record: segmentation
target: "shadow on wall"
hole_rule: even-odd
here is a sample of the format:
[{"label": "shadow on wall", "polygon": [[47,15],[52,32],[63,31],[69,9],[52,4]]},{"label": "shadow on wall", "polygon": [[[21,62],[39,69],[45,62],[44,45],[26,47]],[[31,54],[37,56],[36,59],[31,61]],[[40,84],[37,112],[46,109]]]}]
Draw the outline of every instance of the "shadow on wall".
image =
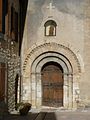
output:
[{"label": "shadow on wall", "polygon": [[10,114],[6,116],[2,117],[5,119],[3,120],[57,120],[54,112],[48,112],[50,113],[45,112],[35,113],[28,112],[30,113],[26,116],[21,116],[17,114]]},{"label": "shadow on wall", "polygon": [[19,0],[20,2],[20,38],[19,49],[19,53],[20,53],[22,41],[24,29],[26,16],[27,8],[28,4],[28,0]]}]

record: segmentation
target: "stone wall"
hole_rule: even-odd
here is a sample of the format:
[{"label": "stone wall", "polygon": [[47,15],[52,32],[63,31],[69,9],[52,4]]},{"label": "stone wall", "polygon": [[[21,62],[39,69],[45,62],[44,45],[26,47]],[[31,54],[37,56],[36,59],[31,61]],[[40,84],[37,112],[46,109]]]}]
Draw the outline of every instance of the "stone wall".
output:
[{"label": "stone wall", "polygon": [[20,60],[19,62],[20,58],[17,56],[13,56],[13,55],[9,58],[8,65],[8,105],[9,111],[16,109],[15,108],[15,80],[17,73],[20,77]]},{"label": "stone wall", "polygon": [[[22,49],[22,62],[24,62],[24,61],[27,56],[28,51],[30,51],[29,49],[33,46],[43,44],[49,42],[54,42],[59,43],[71,48],[72,49],[80,54],[82,60],[83,58],[83,51],[84,37],[83,26],[84,28],[83,21],[83,16],[81,16],[81,14],[84,15],[80,12],[83,11],[83,0],[82,1],[80,4],[80,7],[78,11],[78,16],[75,12],[74,14],[75,10],[72,14],[73,8],[77,9],[76,3],[79,4],[75,1],[76,2],[71,4],[73,5],[69,7],[70,4],[69,5],[69,1],[63,2],[62,2],[59,0],[53,2],[54,9],[52,9],[51,14],[48,8],[50,1],[45,1],[39,0],[38,4],[37,4],[32,0],[31,1],[29,0],[28,3],[28,5],[26,17],[25,26],[23,38]],[[57,24],[56,32],[56,36],[52,37],[45,37],[45,30],[44,25],[47,20],[54,20]],[[67,13],[65,9],[66,8],[67,8],[68,6]],[[77,44],[78,41],[81,44]],[[36,21],[37,18],[37,23]],[[63,10],[62,8],[63,6]],[[70,12],[69,10],[70,8]]]},{"label": "stone wall", "polygon": [[[69,0],[61,2],[60,0],[54,0],[52,5],[52,9],[49,10],[50,1],[45,1],[39,0],[37,5],[33,0],[29,0],[28,3],[28,7],[26,17],[24,33],[23,37],[22,48],[22,57],[21,61],[22,65],[22,70],[23,86],[26,88],[31,89],[31,83],[30,85],[31,75],[30,76],[31,68],[31,64],[42,54],[44,54],[44,46],[46,43],[46,49],[47,53],[51,51],[52,50],[53,52],[57,51],[55,47],[51,45],[53,44],[51,43],[55,43],[65,47],[73,52],[77,58],[78,63],[81,70],[80,72],[76,72],[76,71],[72,74],[74,75],[73,80],[77,82],[72,86],[78,89],[77,90],[73,90],[73,101],[77,101],[80,100],[85,102],[86,100],[90,102],[90,96],[88,92],[89,88],[90,88],[89,83],[90,73],[89,75],[90,68],[89,64],[90,59],[89,54],[90,49],[89,42],[90,34],[89,36],[90,30],[90,14],[89,12],[90,8],[90,4],[89,0],[73,0],[69,1]],[[45,36],[45,31],[44,24],[49,20],[53,20],[57,23],[56,32],[56,36]],[[69,62],[72,63],[71,57],[67,57],[67,52],[63,53],[62,52],[61,47],[58,49],[60,49],[59,53],[66,57],[66,58],[71,61]],[[73,69],[77,66],[75,62],[73,62],[72,67],[73,65]],[[41,48],[38,52],[34,53],[36,48]],[[31,97],[27,95],[27,99],[28,101],[32,98]],[[48,44],[50,44],[49,48]],[[40,53],[38,56],[36,55]],[[25,79],[26,81],[23,80]]]},{"label": "stone wall", "polygon": [[[6,69],[5,84],[5,102],[7,105],[8,106],[8,110],[11,111],[14,109],[15,109],[15,78],[18,73],[20,76],[20,59],[18,55],[16,54],[17,52],[16,53],[14,52],[18,50],[17,49],[13,49],[12,44],[11,46],[11,42],[9,43],[5,40],[3,39],[1,40],[0,41],[0,62],[6,63]],[[17,48],[16,46],[15,48]],[[14,44],[13,45],[14,47]]]},{"label": "stone wall", "polygon": [[82,77],[80,85],[81,87],[80,86],[81,90],[81,100],[82,98],[84,102],[85,101],[86,104],[90,104],[90,95],[88,91],[90,91],[90,72],[89,74],[90,68],[90,11],[89,13],[90,9],[90,1],[88,0],[86,0],[86,2],[84,12],[85,16],[84,21],[84,45],[83,56],[84,60],[83,58],[84,62],[84,67],[85,67]]}]

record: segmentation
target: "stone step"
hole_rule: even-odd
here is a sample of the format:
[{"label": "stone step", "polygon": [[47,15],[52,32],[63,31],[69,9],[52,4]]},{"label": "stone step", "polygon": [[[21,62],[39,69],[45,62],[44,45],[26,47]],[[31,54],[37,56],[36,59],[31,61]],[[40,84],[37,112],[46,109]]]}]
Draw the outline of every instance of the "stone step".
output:
[{"label": "stone step", "polygon": [[44,120],[45,116],[46,116],[46,112],[40,112],[36,118],[35,120]]}]

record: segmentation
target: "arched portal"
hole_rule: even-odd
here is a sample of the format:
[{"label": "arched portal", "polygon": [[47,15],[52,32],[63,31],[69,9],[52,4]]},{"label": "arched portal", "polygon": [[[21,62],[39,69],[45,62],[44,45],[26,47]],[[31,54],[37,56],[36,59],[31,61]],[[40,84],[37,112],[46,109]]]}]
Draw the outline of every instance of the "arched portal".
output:
[{"label": "arched portal", "polygon": [[63,75],[63,70],[62,68],[58,63],[54,62],[49,62],[45,64],[42,68],[41,73],[42,89],[42,105],[44,106],[48,106],[53,107],[51,106],[55,107],[59,107],[63,106],[63,93],[64,95],[63,90],[63,82],[64,84]]},{"label": "arched portal", "polygon": [[[53,69],[52,71],[54,71],[54,72],[50,74],[54,74],[55,73],[55,69],[58,69],[59,74],[63,74],[63,78],[62,81],[63,79],[62,87],[63,87],[61,91],[60,89],[56,92],[62,92],[62,96],[58,96],[61,97],[62,97],[62,102],[58,101],[59,100],[60,100],[60,98],[57,100],[57,101],[56,104],[53,103],[55,101],[53,100],[52,105],[48,104],[46,106],[55,107],[55,106],[58,107],[64,106],[62,107],[69,108],[67,107],[72,106],[73,102],[72,103],[73,99],[73,90],[72,85],[73,87],[72,83],[73,79],[72,72],[73,72],[72,67],[67,58],[64,56],[58,53],[52,52],[50,52],[46,53],[48,52],[44,53],[37,57],[33,62],[31,68],[31,84],[32,82],[31,89],[31,93],[33,93],[32,95],[32,99],[31,99],[33,106],[38,107],[42,106],[44,105],[45,107],[45,105],[43,100],[43,96],[42,81],[42,71],[43,73],[45,69],[49,70],[52,65]],[[59,102],[61,103],[58,106],[58,102]],[[60,85],[59,87],[57,87],[57,89],[61,87]],[[47,77],[49,77],[53,76],[51,75],[49,76]],[[54,84],[55,85],[54,83],[52,86],[52,88]],[[50,93],[52,90],[51,88]],[[57,76],[60,77],[62,76]],[[55,84],[57,85],[57,83]],[[46,90],[45,88],[44,90]],[[45,92],[44,94],[46,94]],[[70,94],[70,98],[69,96]],[[57,99],[57,97],[55,98]],[[54,79],[54,76],[53,77]],[[53,96],[54,98],[54,95]],[[50,101],[49,102],[50,104]]]},{"label": "arched portal", "polygon": [[[59,106],[62,106],[63,104],[63,107],[69,109],[75,108],[77,107],[76,96],[77,98],[76,91],[79,90],[79,75],[81,71],[81,69],[80,64],[76,55],[68,48],[62,45],[54,43],[48,43],[37,47],[34,49],[28,54],[23,66],[23,97],[22,99],[31,103],[33,108],[34,106],[35,108],[40,107],[38,108],[43,107],[44,104],[42,103],[43,99],[42,79],[42,73],[45,67],[49,65],[48,63],[52,63],[52,65],[56,65],[55,67],[57,67],[58,66],[61,71],[62,71],[63,75],[63,87],[62,92],[63,90],[62,101],[62,105]],[[47,105],[51,107],[55,106],[53,105]]]}]

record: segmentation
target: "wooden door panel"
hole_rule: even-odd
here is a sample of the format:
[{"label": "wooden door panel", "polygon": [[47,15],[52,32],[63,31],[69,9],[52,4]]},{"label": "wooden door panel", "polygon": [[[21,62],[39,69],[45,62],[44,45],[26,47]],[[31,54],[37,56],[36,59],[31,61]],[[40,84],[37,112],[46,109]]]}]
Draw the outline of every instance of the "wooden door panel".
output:
[{"label": "wooden door panel", "polygon": [[56,83],[61,81],[62,83],[63,81],[62,76],[63,75],[58,72],[57,73],[55,72],[53,73],[52,74],[52,81]]},{"label": "wooden door panel", "polygon": [[44,89],[43,92],[44,95],[43,100],[47,101],[45,100],[49,99],[49,89],[47,88],[48,89]]},{"label": "wooden door panel", "polygon": [[5,94],[5,63],[0,63],[0,99],[1,101],[4,100]]},{"label": "wooden door panel", "polygon": [[49,65],[45,67],[42,71],[42,87],[43,91],[42,100],[42,104],[48,106],[54,106],[58,107],[63,105],[63,74],[59,67],[54,65]]},{"label": "wooden door panel", "polygon": [[63,90],[59,90],[55,89],[54,92],[54,98],[57,99],[61,98],[62,100],[63,94]]}]

